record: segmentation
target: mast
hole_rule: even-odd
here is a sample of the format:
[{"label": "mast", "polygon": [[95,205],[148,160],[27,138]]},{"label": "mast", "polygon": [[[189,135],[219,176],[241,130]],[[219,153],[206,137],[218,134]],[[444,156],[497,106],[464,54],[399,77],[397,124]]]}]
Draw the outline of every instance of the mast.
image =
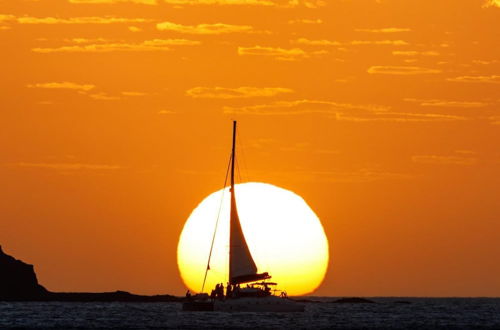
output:
[{"label": "mast", "polygon": [[233,121],[232,155],[231,158],[231,186],[230,225],[229,234],[230,232],[229,243],[229,281],[232,285],[266,279],[271,277],[266,273],[258,274],[256,265],[251,254],[245,239],[238,214],[235,195],[234,174],[236,158],[236,136],[237,122]]},{"label": "mast", "polygon": [[236,138],[237,122],[235,121],[233,121],[233,128],[232,147],[231,166],[231,194],[233,197],[234,193],[234,173],[236,154],[235,155],[236,149]]}]

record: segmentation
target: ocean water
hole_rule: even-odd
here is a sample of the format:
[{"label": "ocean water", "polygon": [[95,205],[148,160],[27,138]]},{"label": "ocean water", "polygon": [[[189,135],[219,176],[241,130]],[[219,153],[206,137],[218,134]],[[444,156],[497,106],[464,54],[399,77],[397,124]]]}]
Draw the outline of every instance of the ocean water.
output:
[{"label": "ocean water", "polygon": [[[0,302],[0,329],[197,329],[201,328],[222,329],[387,329],[500,329],[500,298],[372,298],[376,303],[366,304],[306,303],[306,311],[302,313],[244,313],[182,312],[180,303],[81,303],[59,302]],[[321,301],[330,301],[336,298],[322,298]]]}]

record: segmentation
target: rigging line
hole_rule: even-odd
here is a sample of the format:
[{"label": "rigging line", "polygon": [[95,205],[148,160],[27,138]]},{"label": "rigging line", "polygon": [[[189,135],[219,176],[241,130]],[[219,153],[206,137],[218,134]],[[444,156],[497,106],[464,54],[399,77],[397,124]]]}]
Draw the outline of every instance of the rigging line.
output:
[{"label": "rigging line", "polygon": [[214,232],[211,244],[208,260],[201,291],[203,293],[206,282],[207,276],[210,269],[210,263],[214,245],[217,230],[223,203],[224,199],[224,193],[225,193],[228,176],[233,155],[231,154],[228,164],[226,172],[224,184],[222,192],[221,200],[217,216],[216,221]]},{"label": "rigging line", "polygon": [[238,178],[240,184],[243,183],[242,177],[241,174],[238,160],[236,158],[236,167]]},{"label": "rigging line", "polygon": [[242,162],[242,173],[243,171],[246,177],[246,182],[249,182],[249,173],[247,164],[246,159],[246,154],[244,146],[243,148],[244,140],[241,135],[240,131],[237,131],[238,140],[240,147],[239,149],[240,151]]}]

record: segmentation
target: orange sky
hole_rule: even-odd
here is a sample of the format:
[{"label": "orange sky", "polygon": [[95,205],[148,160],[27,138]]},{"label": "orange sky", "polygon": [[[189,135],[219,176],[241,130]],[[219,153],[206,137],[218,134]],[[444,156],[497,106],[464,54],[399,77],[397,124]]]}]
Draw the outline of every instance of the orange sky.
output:
[{"label": "orange sky", "polygon": [[238,119],[245,163],[243,180],[267,182],[289,189],[304,197],[322,221],[330,241],[331,265],[318,295],[500,296],[500,287],[500,41],[500,0],[465,0],[101,0],[0,0],[0,105],[0,243],[8,253],[36,265],[39,281],[52,291],[97,291],[121,289],[139,293],[184,293],[176,263],[176,246],[181,229],[192,209],[208,194],[222,187],[230,147],[231,119]]}]

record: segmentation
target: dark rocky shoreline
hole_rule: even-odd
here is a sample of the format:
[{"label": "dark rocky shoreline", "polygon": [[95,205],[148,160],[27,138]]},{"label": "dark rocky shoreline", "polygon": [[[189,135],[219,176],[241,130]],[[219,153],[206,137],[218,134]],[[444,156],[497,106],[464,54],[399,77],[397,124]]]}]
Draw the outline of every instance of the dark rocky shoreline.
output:
[{"label": "dark rocky shoreline", "polygon": [[[123,291],[94,293],[76,292],[51,292],[38,283],[37,277],[33,266],[4,253],[0,245],[0,301],[24,301],[81,302],[183,302],[185,298],[166,294],[149,296],[145,295],[138,295]],[[328,302],[297,298],[294,300],[304,303],[348,303],[352,304],[363,303],[374,303],[373,301],[363,298],[353,298],[343,298]]]},{"label": "dark rocky shoreline", "polygon": [[51,292],[38,283],[37,277],[33,266],[4,253],[0,245],[0,301],[50,301],[73,302],[178,302],[184,299],[169,295],[157,295],[149,296],[132,294],[128,292],[122,291],[95,293],[65,292],[63,293]]}]

